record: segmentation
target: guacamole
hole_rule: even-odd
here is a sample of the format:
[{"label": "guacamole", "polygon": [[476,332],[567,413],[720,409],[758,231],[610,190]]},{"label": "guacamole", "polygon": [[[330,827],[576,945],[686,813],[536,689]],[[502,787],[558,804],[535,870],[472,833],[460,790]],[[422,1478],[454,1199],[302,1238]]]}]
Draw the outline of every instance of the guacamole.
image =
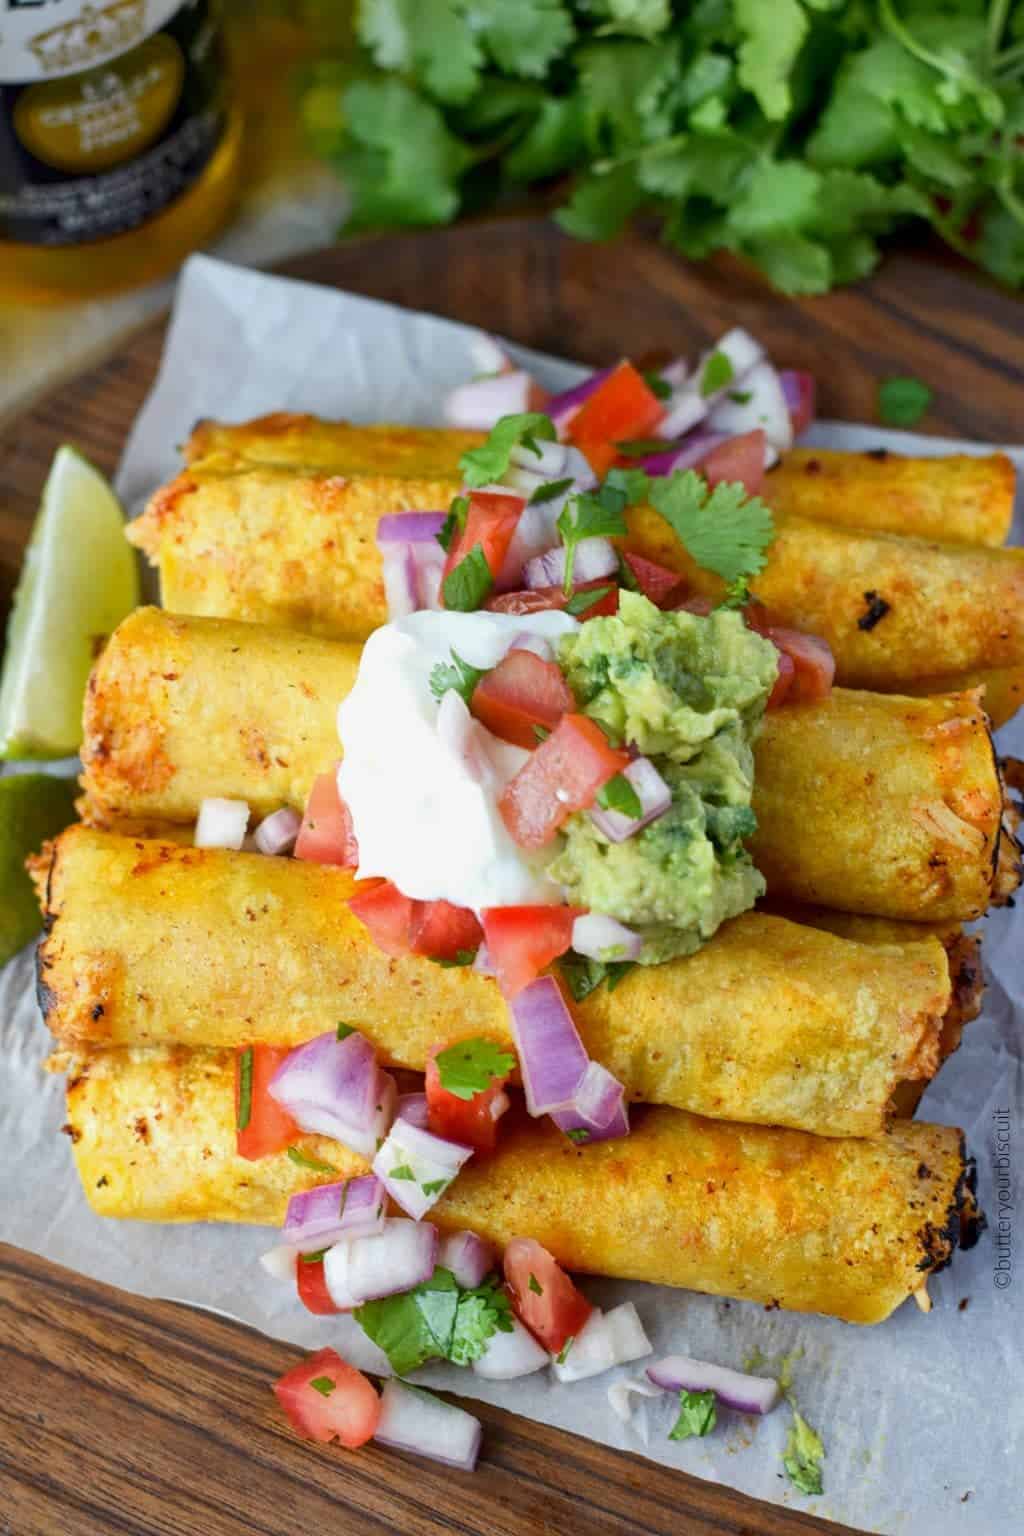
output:
[{"label": "guacamole", "polygon": [[741,614],[720,608],[704,618],[686,612],[664,613],[639,594],[623,591],[617,616],[592,619],[560,642],[559,661],[582,711],[600,723],[615,744],[630,743],[653,761],[672,792],[672,806],[645,829],[618,845],[609,841],[586,813],[575,815],[564,825],[565,845],[547,872],[566,888],[569,902],[616,918],[643,934],[642,963],[657,963],[695,950],[726,920],[751,907],[766,887],[742,843],[757,827],[750,804],[753,779],[753,744],[777,670],[775,646],[746,627]]}]

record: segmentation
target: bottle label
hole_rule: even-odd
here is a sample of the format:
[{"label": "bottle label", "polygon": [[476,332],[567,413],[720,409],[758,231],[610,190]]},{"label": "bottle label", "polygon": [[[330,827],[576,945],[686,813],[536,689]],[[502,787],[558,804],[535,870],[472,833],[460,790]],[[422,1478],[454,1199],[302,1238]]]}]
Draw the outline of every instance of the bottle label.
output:
[{"label": "bottle label", "polygon": [[201,174],[216,149],[223,130],[224,59],[220,34],[207,0],[112,0],[91,4],[78,0],[0,0],[0,238],[34,245],[71,245],[120,234],[142,225],[182,194]]}]

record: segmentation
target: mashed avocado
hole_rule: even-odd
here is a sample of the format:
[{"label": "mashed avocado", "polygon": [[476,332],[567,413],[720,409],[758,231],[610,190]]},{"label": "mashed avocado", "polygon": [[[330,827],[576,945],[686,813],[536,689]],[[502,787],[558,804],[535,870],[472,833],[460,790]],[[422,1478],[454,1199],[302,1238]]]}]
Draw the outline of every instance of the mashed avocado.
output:
[{"label": "mashed avocado", "polygon": [[613,916],[644,935],[642,963],[655,963],[696,950],[726,920],[751,907],[766,887],[742,843],[757,827],[750,803],[753,778],[753,744],[777,670],[775,647],[747,627],[739,613],[718,609],[706,618],[684,612],[663,613],[641,595],[623,591],[617,616],[593,619],[560,642],[559,661],[583,712],[598,721],[616,744],[631,743],[653,761],[672,791],[672,807],[643,831],[617,845],[608,841],[587,814],[574,815],[565,826],[565,847],[549,867],[549,876],[566,887],[569,902]]}]

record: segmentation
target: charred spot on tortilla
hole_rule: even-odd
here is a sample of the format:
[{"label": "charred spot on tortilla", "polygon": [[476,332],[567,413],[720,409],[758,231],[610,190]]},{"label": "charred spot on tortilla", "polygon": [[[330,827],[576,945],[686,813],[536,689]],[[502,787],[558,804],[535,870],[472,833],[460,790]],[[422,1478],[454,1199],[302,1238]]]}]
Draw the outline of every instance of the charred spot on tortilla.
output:
[{"label": "charred spot on tortilla", "polygon": [[867,607],[865,613],[858,618],[856,627],[865,632],[872,630],[878,623],[891,609],[890,603],[873,590],[866,590],[863,595]]},{"label": "charred spot on tortilla", "polygon": [[816,459],[809,459],[804,467],[804,473],[814,475],[820,473],[822,467],[820,461]]},{"label": "charred spot on tortilla", "polygon": [[890,451],[884,447],[879,447],[865,451],[865,457],[881,462],[886,461],[889,456]]}]

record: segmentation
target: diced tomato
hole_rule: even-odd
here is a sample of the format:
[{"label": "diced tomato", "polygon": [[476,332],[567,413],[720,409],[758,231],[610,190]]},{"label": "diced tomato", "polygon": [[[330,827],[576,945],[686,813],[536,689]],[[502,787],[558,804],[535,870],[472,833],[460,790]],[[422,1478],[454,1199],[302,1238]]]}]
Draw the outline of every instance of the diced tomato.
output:
[{"label": "diced tomato", "polygon": [[307,1358],[274,1383],[273,1389],[293,1428],[303,1437],[325,1444],[336,1438],[346,1448],[355,1448],[367,1442],[377,1430],[381,1414],[380,1398],[371,1382],[359,1371],[342,1359],[334,1349],[326,1348]]},{"label": "diced tomato", "polygon": [[237,1129],[237,1150],[239,1155],[249,1160],[256,1160],[284,1149],[294,1143],[302,1133],[292,1117],[268,1092],[270,1082],[278,1068],[290,1053],[290,1048],[261,1044],[239,1047],[236,1052],[235,1095],[236,1127],[238,1123],[241,1100],[241,1087],[246,1053],[251,1052],[251,1087],[247,1125]]},{"label": "diced tomato", "polygon": [[835,671],[835,660],[827,641],[817,636],[782,627],[772,626],[767,631],[767,635],[782,653],[791,659],[794,669],[794,676],[787,694],[789,702],[810,702],[827,697],[831,690]]},{"label": "diced tomato", "polygon": [[632,573],[642,594],[658,607],[668,607],[677,595],[683,579],[679,572],[670,570],[664,566],[628,551],[622,551],[621,557]]},{"label": "diced tomato", "polygon": [[781,706],[789,695],[795,676],[795,667],[791,657],[786,653],[779,650],[777,658],[778,668],[776,680],[766,702],[766,708],[771,711]]},{"label": "diced tomato", "polygon": [[571,947],[573,922],[579,914],[578,909],[552,905],[501,906],[484,910],[482,916],[487,953],[503,994],[509,999],[535,979],[542,970]]},{"label": "diced tomato", "polygon": [[337,1314],[340,1310],[332,1299],[326,1285],[323,1258],[312,1260],[300,1254],[296,1266],[296,1279],[299,1299],[310,1312],[320,1315]]},{"label": "diced tomato", "polygon": [[793,399],[787,390],[793,434],[798,435],[807,429],[814,419],[816,407],[816,384],[814,375],[806,371],[790,370],[787,376],[793,387]]},{"label": "diced tomato", "polygon": [[664,406],[630,362],[624,360],[584,402],[568,424],[567,435],[583,452],[597,475],[604,475],[618,457],[617,443],[647,436],[664,416]]},{"label": "diced tomato", "polygon": [[593,1310],[591,1305],[548,1251],[533,1239],[515,1238],[506,1247],[503,1260],[505,1277],[510,1290],[514,1310],[524,1325],[550,1353],[558,1355],[569,1341],[579,1334]]},{"label": "diced tomato", "polygon": [[357,892],[348,902],[350,910],[367,928],[376,946],[389,955],[398,956],[408,953],[411,947],[412,925],[417,904],[403,895],[391,881],[381,880]]},{"label": "diced tomato", "polygon": [[750,496],[758,494],[763,483],[765,472],[765,435],[761,428],[729,439],[712,450],[701,466],[701,473],[712,487],[723,482],[742,483]]},{"label": "diced tomato", "polygon": [[526,504],[523,498],[497,492],[471,491],[469,497],[469,505],[465,527],[457,538],[453,538],[444,568],[445,577],[479,544],[493,577],[497,578],[502,568],[513,534]]},{"label": "diced tomato", "polygon": [[506,786],[499,800],[499,811],[512,837],[521,847],[532,850],[546,846],[569,815],[592,805],[600,788],[629,764],[628,752],[612,748],[597,723],[583,715],[569,712]]},{"label": "diced tomato", "polygon": [[470,705],[472,713],[489,730],[501,739],[529,750],[537,745],[538,738],[534,727],[538,725],[552,731],[564,714],[575,709],[575,698],[557,664],[543,659],[530,651],[513,649],[475,686]]},{"label": "diced tomato", "polygon": [[492,1152],[497,1144],[499,1121],[508,1101],[497,1103],[508,1080],[507,1075],[493,1078],[487,1088],[476,1093],[467,1101],[443,1088],[435,1057],[446,1046],[437,1046],[431,1050],[426,1066],[425,1085],[429,1130],[437,1136],[473,1147],[477,1152]]},{"label": "diced tomato", "polygon": [[[489,598],[485,605],[488,610],[516,615],[523,615],[552,610],[565,611],[568,601],[562,585],[500,594]],[[575,617],[581,621],[600,616],[612,616],[617,614],[619,587],[607,579],[599,579],[575,586],[575,594],[592,591],[600,595],[591,606],[576,612]]]},{"label": "diced tomato", "polygon": [[329,771],[316,777],[308,798],[294,852],[296,858],[353,869],[358,867],[359,853],[350,813],[337,788],[337,765]]},{"label": "diced tomato", "polygon": [[476,950],[484,939],[479,921],[471,910],[454,905],[444,900],[414,903],[410,927],[410,948],[413,953],[440,960],[455,960],[462,954]]}]

